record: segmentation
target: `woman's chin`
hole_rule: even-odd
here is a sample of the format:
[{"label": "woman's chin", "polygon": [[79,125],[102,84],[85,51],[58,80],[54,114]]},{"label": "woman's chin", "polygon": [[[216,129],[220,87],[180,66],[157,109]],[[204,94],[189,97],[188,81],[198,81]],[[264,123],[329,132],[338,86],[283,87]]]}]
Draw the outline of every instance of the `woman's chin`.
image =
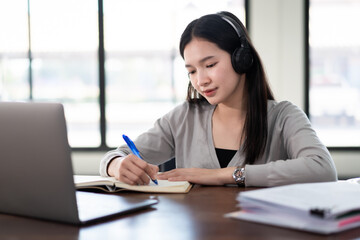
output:
[{"label": "woman's chin", "polygon": [[206,98],[206,99],[209,103],[209,104],[213,105],[217,105],[219,103],[216,99],[212,98]]}]

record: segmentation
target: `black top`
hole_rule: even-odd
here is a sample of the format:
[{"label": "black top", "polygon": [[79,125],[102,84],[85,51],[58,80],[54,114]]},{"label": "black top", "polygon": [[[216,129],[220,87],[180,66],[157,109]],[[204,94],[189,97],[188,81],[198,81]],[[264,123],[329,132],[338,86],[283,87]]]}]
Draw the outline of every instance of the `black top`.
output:
[{"label": "black top", "polygon": [[229,163],[235,154],[236,154],[237,150],[233,150],[225,149],[215,148],[217,156],[218,159],[220,164],[221,168],[223,168],[227,167]]}]

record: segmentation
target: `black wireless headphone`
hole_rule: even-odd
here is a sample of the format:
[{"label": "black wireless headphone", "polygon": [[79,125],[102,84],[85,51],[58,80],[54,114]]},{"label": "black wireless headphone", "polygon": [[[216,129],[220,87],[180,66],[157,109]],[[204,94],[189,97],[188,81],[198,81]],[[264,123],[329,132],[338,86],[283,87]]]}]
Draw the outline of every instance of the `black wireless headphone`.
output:
[{"label": "black wireless headphone", "polygon": [[246,38],[246,34],[244,32],[241,26],[234,20],[230,17],[221,13],[217,13],[220,17],[230,25],[232,26],[232,27],[236,32],[239,37],[240,41],[240,46],[233,51],[231,58],[232,65],[235,71],[240,74],[246,73],[251,67],[253,63],[253,55],[249,44]]}]

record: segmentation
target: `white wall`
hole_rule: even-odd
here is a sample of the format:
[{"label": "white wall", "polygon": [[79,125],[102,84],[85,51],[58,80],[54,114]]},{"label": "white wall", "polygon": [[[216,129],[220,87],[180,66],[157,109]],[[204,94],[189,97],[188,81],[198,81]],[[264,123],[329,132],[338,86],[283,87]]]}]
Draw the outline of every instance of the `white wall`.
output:
[{"label": "white wall", "polygon": [[[262,59],[272,88],[277,100],[288,100],[304,109],[305,96],[304,91],[305,74],[304,73],[304,6],[303,0],[250,0],[250,24],[249,29],[252,40]],[[342,151],[344,152],[331,152],[333,157],[340,177],[360,176],[360,153]],[[97,174],[98,170],[99,162],[104,153],[102,152],[93,153],[73,152],[74,171],[78,174]]]},{"label": "white wall", "polygon": [[105,152],[98,151],[100,152],[94,152],[90,151],[92,152],[74,152],[72,153],[73,167],[74,174],[93,175],[98,175],[99,173],[99,167],[100,161],[103,156]]},{"label": "white wall", "polygon": [[[304,11],[306,11],[303,0],[250,0],[249,27],[249,32],[255,47],[261,56],[267,72],[270,84],[277,100],[288,100],[304,109],[305,97],[304,90],[305,92],[304,39]],[[351,151],[330,151],[335,162],[338,172],[339,178],[360,176],[360,153]]]},{"label": "white wall", "polygon": [[304,107],[304,42],[304,24],[303,15],[304,9],[302,0],[250,0],[250,7],[249,32],[254,45],[263,61],[269,80],[271,86],[277,100],[287,100],[292,102],[302,108]]}]

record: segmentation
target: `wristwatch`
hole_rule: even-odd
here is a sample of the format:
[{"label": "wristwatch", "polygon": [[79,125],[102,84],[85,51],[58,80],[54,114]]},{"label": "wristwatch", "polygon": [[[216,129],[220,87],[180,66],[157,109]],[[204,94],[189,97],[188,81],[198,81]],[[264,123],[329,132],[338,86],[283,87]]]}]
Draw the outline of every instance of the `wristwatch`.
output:
[{"label": "wristwatch", "polygon": [[233,177],[235,181],[236,184],[240,187],[244,187],[245,185],[245,168],[243,167],[238,166],[238,168],[237,166],[233,173]]}]

